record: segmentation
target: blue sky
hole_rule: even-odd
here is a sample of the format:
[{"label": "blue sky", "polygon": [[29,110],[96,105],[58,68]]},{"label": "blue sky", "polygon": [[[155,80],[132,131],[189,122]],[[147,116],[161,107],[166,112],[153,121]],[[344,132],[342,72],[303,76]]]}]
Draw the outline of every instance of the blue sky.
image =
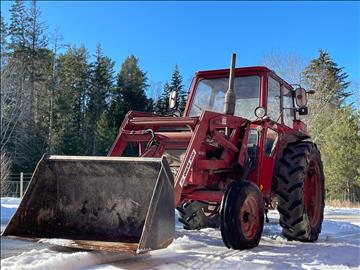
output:
[{"label": "blue sky", "polygon": [[[140,66],[147,72],[150,83],[168,81],[175,64],[178,64],[187,85],[195,71],[209,69],[226,68],[229,64],[231,51],[238,54],[237,66],[258,65],[269,51],[273,51],[298,54],[302,59],[309,60],[317,56],[318,49],[322,48],[329,52],[333,58],[349,75],[350,80],[360,82],[359,61],[360,43],[359,39],[360,25],[359,18],[360,2],[199,2],[133,2],[95,1],[91,2],[81,1],[76,2],[56,1],[51,2],[41,1],[38,5],[42,11],[42,18],[51,33],[57,26],[62,35],[64,43],[77,45],[84,44],[93,55],[97,42],[101,43],[105,54],[115,60],[117,72],[122,61],[130,54],[135,54],[140,60]],[[3,18],[8,22],[11,2],[1,1]]]}]

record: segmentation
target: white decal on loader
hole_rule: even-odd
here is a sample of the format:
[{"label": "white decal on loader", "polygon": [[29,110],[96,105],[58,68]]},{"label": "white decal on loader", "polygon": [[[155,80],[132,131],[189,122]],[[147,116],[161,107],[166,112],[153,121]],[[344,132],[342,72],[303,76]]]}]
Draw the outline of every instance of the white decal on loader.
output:
[{"label": "white decal on loader", "polygon": [[194,148],[187,163],[185,169],[184,173],[180,181],[180,186],[183,187],[187,176],[189,172],[196,155],[196,152]]}]

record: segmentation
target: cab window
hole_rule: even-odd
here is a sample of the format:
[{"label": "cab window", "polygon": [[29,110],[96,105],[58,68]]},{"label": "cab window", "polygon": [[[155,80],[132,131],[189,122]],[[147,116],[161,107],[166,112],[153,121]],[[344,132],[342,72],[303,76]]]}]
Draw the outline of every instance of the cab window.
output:
[{"label": "cab window", "polygon": [[280,83],[271,77],[269,75],[268,79],[268,83],[267,102],[267,114],[271,120],[275,121],[276,122],[280,120]]},{"label": "cab window", "polygon": [[258,144],[258,139],[259,135],[257,130],[255,129],[250,129],[248,137],[247,147],[248,151],[248,155],[250,159],[251,165],[251,169],[254,169],[256,164],[256,160]]},{"label": "cab window", "polygon": [[[203,111],[206,110],[221,113],[223,114],[225,97],[228,87],[228,78],[215,78],[211,79],[201,79],[196,87],[194,97],[190,109],[189,116],[200,116]],[[242,117],[251,120],[255,120],[256,118],[254,111],[259,106],[260,84],[260,76],[245,76],[243,77],[236,77],[234,81],[234,89],[236,96],[236,105],[234,115]]]},{"label": "cab window", "polygon": [[293,100],[292,91],[286,87],[282,85],[281,90],[282,104],[283,110],[283,114],[284,124],[289,127],[292,127],[293,125],[294,113],[293,106],[294,108]]}]

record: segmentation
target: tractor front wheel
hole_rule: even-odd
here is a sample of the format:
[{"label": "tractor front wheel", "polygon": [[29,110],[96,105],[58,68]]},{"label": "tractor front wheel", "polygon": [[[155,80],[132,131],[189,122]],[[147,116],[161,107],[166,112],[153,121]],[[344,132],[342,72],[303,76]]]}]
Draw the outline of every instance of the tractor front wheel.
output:
[{"label": "tractor front wheel", "polygon": [[246,180],[241,181],[231,183],[228,188],[223,197],[220,209],[220,217],[221,221],[220,226],[222,238],[226,246],[233,249],[240,249],[240,250],[253,248],[259,245],[264,223],[264,202],[259,188],[254,184]]},{"label": "tractor front wheel", "polygon": [[279,166],[277,174],[277,180],[278,210],[280,214],[280,224],[283,229],[283,235],[290,240],[296,240],[306,242],[312,242],[317,240],[321,230],[323,220],[324,204],[324,177],[322,164],[319,152],[315,144],[305,141],[289,144],[283,153],[282,157],[279,161]]}]

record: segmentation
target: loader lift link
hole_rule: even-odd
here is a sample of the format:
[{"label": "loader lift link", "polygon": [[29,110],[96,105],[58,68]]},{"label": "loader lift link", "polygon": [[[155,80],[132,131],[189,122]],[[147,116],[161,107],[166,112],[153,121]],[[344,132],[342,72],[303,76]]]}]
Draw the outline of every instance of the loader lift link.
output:
[{"label": "loader lift link", "polygon": [[[259,244],[264,222],[264,214],[271,208],[273,198],[277,196],[280,221],[284,236],[291,240],[316,241],[321,231],[324,205],[324,178],[320,154],[315,144],[311,143],[304,124],[297,116],[306,112],[306,97],[308,93],[301,87],[295,89],[266,67],[235,68],[235,55],[230,69],[197,72],[190,89],[188,100],[183,116],[179,117],[160,116],[153,113],[129,111],[119,129],[119,133],[106,157],[44,156],[39,162],[22,202],[4,232],[4,236],[26,239],[46,241],[54,244],[89,249],[137,253],[163,248],[169,245],[175,236],[175,208],[177,208],[185,229],[198,229],[206,227],[219,227],[224,243],[228,248],[239,249],[253,248]],[[137,157],[124,157],[129,145],[137,148]]]}]

